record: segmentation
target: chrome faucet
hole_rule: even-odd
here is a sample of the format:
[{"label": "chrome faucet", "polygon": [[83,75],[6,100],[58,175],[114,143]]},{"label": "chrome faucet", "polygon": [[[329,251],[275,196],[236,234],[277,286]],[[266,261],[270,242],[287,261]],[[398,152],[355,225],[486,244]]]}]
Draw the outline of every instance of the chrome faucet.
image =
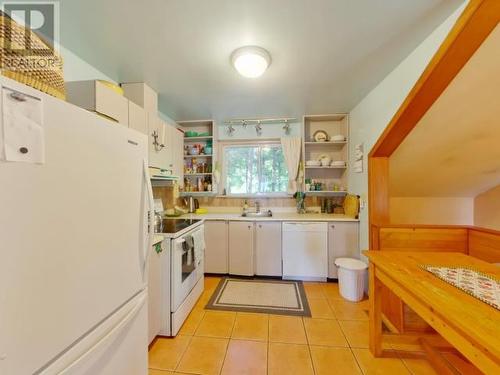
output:
[{"label": "chrome faucet", "polygon": [[259,201],[255,201],[255,207],[256,213],[260,213],[260,205]]}]

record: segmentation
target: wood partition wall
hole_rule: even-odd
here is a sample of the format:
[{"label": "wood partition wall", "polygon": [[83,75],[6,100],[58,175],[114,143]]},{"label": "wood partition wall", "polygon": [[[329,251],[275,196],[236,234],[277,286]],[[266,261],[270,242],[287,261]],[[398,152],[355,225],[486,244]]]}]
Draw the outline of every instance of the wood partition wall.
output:
[{"label": "wood partition wall", "polygon": [[[399,225],[391,223],[389,211],[389,158],[446,88],[500,21],[500,0],[470,0],[462,14],[400,107],[371,151],[368,158],[369,200],[369,231],[370,249],[375,250],[406,249],[416,251],[460,251],[492,262],[500,262],[497,257],[500,250],[500,232],[491,231],[470,227],[445,226]],[[383,299],[383,310],[387,324],[396,330],[403,331],[405,327],[405,310],[400,300],[388,290],[384,290]]]},{"label": "wood partition wall", "polygon": [[[383,251],[408,251],[431,252],[460,252],[493,263],[500,263],[500,231],[468,226],[420,225],[404,225],[388,224],[383,226],[372,226],[372,230],[375,234],[373,247]],[[415,331],[424,331],[429,330],[429,326],[420,319],[395,296],[388,290],[384,290],[383,295],[384,304],[383,309],[386,325],[398,332]]]}]

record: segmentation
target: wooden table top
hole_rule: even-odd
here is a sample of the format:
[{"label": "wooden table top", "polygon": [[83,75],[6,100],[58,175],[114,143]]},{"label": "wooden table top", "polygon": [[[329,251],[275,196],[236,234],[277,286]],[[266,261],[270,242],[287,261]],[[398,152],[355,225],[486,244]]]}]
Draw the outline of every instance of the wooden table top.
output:
[{"label": "wooden table top", "polygon": [[447,322],[452,328],[460,331],[469,341],[477,344],[486,349],[497,358],[500,359],[500,311],[476,298],[449,284],[427,271],[421,268],[420,265],[427,265],[461,267],[469,267],[500,279],[500,267],[472,257],[459,253],[376,251],[365,251],[364,253],[375,266],[379,270],[389,277],[426,305]]}]

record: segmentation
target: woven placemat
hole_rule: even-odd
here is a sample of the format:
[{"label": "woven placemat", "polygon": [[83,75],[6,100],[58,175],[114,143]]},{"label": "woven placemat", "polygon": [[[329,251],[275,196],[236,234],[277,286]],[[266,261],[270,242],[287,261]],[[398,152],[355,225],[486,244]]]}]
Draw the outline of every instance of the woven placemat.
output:
[{"label": "woven placemat", "polygon": [[431,273],[446,282],[454,286],[476,298],[499,310],[500,310],[500,282],[493,277],[471,268],[461,267],[456,267],[429,265],[420,265],[423,269]]}]

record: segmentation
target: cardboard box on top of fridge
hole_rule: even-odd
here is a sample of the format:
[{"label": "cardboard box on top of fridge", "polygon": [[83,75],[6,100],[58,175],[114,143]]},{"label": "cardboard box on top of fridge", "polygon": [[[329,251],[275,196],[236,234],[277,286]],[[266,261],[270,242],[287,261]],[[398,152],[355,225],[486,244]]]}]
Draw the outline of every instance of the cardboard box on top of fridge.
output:
[{"label": "cardboard box on top of fridge", "polygon": [[124,91],[124,96],[136,104],[142,107],[148,113],[158,113],[158,96],[156,92],[150,87],[147,84],[140,82],[137,83],[122,83],[121,86]]}]

